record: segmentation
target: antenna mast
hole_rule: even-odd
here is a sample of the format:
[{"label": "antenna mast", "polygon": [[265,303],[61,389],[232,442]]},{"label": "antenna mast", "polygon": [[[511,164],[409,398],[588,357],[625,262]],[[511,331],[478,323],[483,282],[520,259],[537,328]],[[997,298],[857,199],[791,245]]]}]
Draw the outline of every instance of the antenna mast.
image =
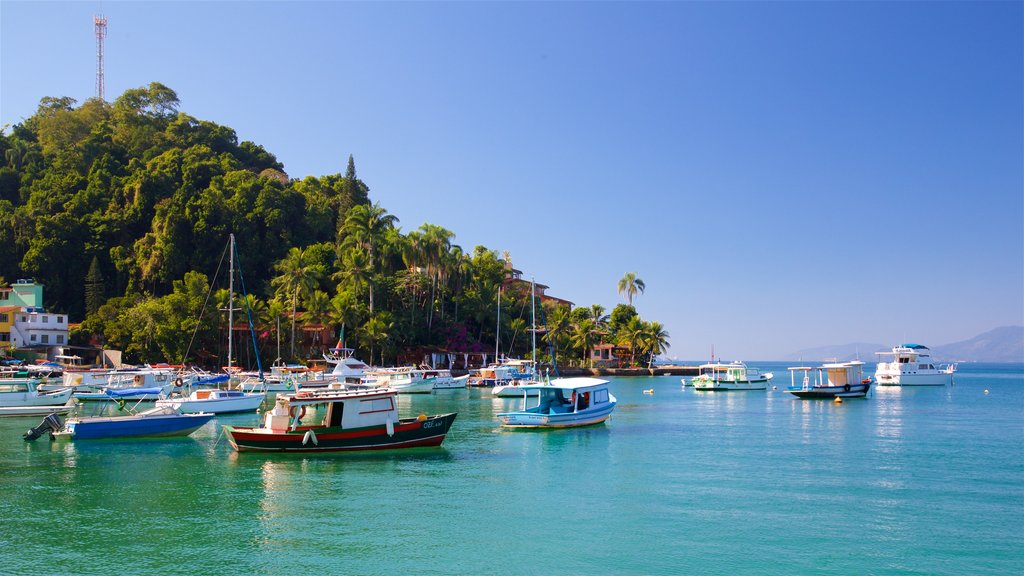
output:
[{"label": "antenna mast", "polygon": [[96,41],[97,57],[96,80],[96,97],[103,102],[104,99],[105,86],[104,73],[104,41],[107,29],[107,18],[104,16],[94,16],[94,22]]}]

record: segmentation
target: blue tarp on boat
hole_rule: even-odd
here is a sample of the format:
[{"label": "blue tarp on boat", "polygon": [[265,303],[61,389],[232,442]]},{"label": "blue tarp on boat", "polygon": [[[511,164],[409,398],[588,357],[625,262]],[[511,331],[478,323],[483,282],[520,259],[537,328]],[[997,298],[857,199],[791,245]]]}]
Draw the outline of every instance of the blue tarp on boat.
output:
[{"label": "blue tarp on boat", "polygon": [[143,395],[158,395],[162,393],[162,388],[158,387],[146,388],[138,388],[114,389],[104,389],[105,394],[113,398],[132,397]]}]

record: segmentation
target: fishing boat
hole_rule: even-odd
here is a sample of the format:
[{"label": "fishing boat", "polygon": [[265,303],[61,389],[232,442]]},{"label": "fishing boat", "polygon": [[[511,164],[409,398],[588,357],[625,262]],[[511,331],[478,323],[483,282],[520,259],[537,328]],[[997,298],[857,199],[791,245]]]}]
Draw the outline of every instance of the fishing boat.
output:
[{"label": "fishing boat", "polygon": [[38,391],[39,381],[31,379],[9,379],[0,381],[0,416],[35,416],[48,414],[55,411],[66,412],[70,410],[72,406],[71,402],[72,392],[71,388],[49,392]]},{"label": "fishing boat", "polygon": [[589,377],[562,378],[543,383],[524,385],[520,387],[523,400],[522,409],[518,411],[498,413],[497,417],[503,427],[514,428],[560,428],[586,426],[604,422],[612,413],[617,401],[608,388],[608,381]]},{"label": "fishing boat", "polygon": [[73,417],[64,422],[53,415],[47,416],[41,424],[24,435],[26,440],[34,440],[47,431],[51,432],[51,438],[55,440],[89,440],[123,438],[164,437],[187,436],[207,423],[213,418],[215,414],[183,414],[175,409],[165,406],[157,407],[126,416]]},{"label": "fishing boat", "polygon": [[891,361],[878,363],[876,368],[875,379],[879,386],[942,386],[952,383],[953,375],[956,370],[956,363],[940,365],[933,362],[930,351],[926,346],[918,344],[908,343],[896,346],[889,352],[875,352],[880,357],[892,357]]},{"label": "fishing boat", "polygon": [[[871,378],[863,378],[863,369],[864,363],[859,361],[838,363],[828,363],[816,368],[802,366],[788,368],[791,375],[791,385],[786,391],[800,398],[811,399],[816,398],[825,399],[865,397],[871,386]],[[796,383],[797,373],[802,375],[800,384]]]},{"label": "fishing boat", "polygon": [[721,363],[710,363],[699,366],[698,375],[692,378],[690,383],[695,390],[713,391],[766,390],[769,382],[774,377],[771,372],[762,373],[756,368],[752,368],[741,362],[737,361],[729,364]]},{"label": "fishing boat", "polygon": [[[274,408],[265,415],[263,425],[258,427],[223,426],[231,444],[238,451],[302,452],[331,452],[392,449],[434,446],[440,446],[456,417],[456,412],[431,416],[421,415],[415,418],[399,418],[397,410],[397,391],[388,389],[354,390],[325,389],[305,391],[277,397]],[[304,422],[304,418],[316,421],[312,423]]]}]

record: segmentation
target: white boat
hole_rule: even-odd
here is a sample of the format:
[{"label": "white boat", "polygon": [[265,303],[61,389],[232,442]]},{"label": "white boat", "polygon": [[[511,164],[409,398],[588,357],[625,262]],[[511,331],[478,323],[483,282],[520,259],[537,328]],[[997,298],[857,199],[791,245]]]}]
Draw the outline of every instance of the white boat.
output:
[{"label": "white boat", "polygon": [[129,371],[114,371],[109,374],[107,383],[94,392],[84,392],[77,388],[74,396],[80,400],[87,401],[104,401],[109,400],[108,391],[127,392],[135,394],[119,395],[127,400],[134,400],[153,401],[169,395],[179,379],[174,369],[158,369],[148,368]]},{"label": "white boat", "polygon": [[721,363],[710,363],[699,366],[699,374],[691,379],[691,384],[695,390],[713,391],[766,390],[769,382],[774,375],[768,372],[762,373],[756,368],[752,368],[741,362],[737,361],[729,364]]},{"label": "white boat", "polygon": [[70,388],[49,392],[42,392],[37,389],[39,381],[32,379],[15,379],[13,380],[0,380],[0,416],[25,416],[44,415],[55,411],[65,412],[71,408],[72,391]]},{"label": "white boat", "polygon": [[329,380],[343,384],[357,386],[363,384],[364,373],[371,367],[354,357],[354,349],[343,347],[340,338],[338,345],[323,354],[324,360],[333,367],[329,375]]},{"label": "white boat", "polygon": [[463,389],[467,387],[469,376],[468,374],[457,377],[452,377],[449,370],[444,372],[447,372],[447,377],[435,379],[433,390]]},{"label": "white boat", "polygon": [[876,352],[877,355],[883,358],[891,356],[893,360],[886,362],[879,362],[876,368],[875,379],[878,386],[942,386],[952,383],[953,375],[956,369],[956,363],[940,365],[933,362],[928,347],[918,344],[909,343],[896,346],[889,352]]},{"label": "white boat", "polygon": [[192,391],[186,396],[174,395],[156,402],[156,407],[170,407],[176,409],[185,414],[204,413],[210,413],[219,414],[237,412],[253,412],[260,406],[266,397],[266,393],[255,392],[248,393],[237,390],[201,389]]},{"label": "white boat", "polygon": [[[864,363],[859,361],[840,363],[827,363],[818,368],[804,367],[792,367],[788,368],[791,374],[791,385],[786,391],[800,398],[820,398],[827,399],[865,397],[871,387],[871,378],[863,378],[863,369]],[[796,384],[796,374],[801,374],[801,383]]]},{"label": "white boat", "polygon": [[395,368],[367,371],[364,377],[364,384],[380,388],[388,388],[396,391],[401,394],[432,394],[435,378],[425,378],[424,371],[414,367]]},{"label": "white boat", "polygon": [[[495,381],[491,392],[494,397],[521,397],[531,395],[530,389],[523,390],[523,387],[542,383],[535,379],[536,369],[536,334],[535,295],[535,283],[531,282],[531,325],[532,361],[516,360],[506,361],[494,370]],[[539,390],[533,390],[532,395],[540,395]]]},{"label": "white boat", "polygon": [[[521,410],[496,414],[502,427],[515,428],[560,428],[586,426],[604,422],[612,413],[617,401],[608,388],[608,381],[595,378],[584,377],[556,379],[544,384],[533,384],[520,387],[523,396],[523,405]],[[536,398],[536,404],[530,405]]]}]

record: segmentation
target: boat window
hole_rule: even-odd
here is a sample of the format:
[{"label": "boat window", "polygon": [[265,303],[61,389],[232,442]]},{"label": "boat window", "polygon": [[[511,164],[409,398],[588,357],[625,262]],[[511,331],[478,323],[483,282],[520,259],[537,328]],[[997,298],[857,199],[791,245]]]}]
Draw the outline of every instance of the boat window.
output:
[{"label": "boat window", "polygon": [[590,391],[584,392],[578,396],[577,410],[583,410],[589,407],[590,403]]},{"label": "boat window", "polygon": [[595,405],[604,403],[608,402],[608,390],[605,389],[595,390],[594,397],[594,401]]},{"label": "boat window", "polygon": [[390,397],[367,400],[362,400],[360,404],[360,413],[363,414],[378,412],[390,411],[394,409],[393,407],[392,400]]}]

